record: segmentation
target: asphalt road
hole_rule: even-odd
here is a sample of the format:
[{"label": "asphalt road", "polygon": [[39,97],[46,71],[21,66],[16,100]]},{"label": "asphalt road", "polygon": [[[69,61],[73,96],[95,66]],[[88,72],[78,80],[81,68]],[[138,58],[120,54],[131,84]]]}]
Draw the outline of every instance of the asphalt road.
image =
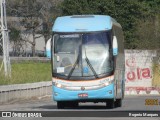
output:
[{"label": "asphalt road", "polygon": [[[85,114],[92,113],[93,111],[94,115],[96,115],[107,112],[114,112],[117,114],[116,112],[120,112],[131,111],[131,113],[134,111],[159,111],[160,114],[160,96],[125,96],[122,107],[118,107],[113,109],[106,109],[105,107],[105,103],[81,103],[80,102],[79,107],[75,108],[57,109],[56,104],[56,102],[52,101],[51,97],[44,98],[39,100],[38,99],[32,100],[25,100],[18,102],[11,103],[0,105],[0,111],[47,111],[45,112],[49,111],[50,113],[57,112],[62,113],[62,117],[49,118],[45,118],[48,120],[53,119],[75,120],[80,120],[84,119],[89,120],[104,120],[108,119],[113,120],[119,119],[120,120],[126,120],[128,119],[133,120],[137,119],[138,120],[140,119],[145,120],[149,120],[152,118],[139,118],[129,117],[131,118],[125,117],[126,118],[120,117],[108,117],[110,118],[102,117],[87,117],[83,116]],[[159,103],[159,105],[145,105],[147,99],[158,99]],[[82,114],[82,116],[83,117],[74,118],[76,117],[69,117],[63,116],[64,113],[69,112],[75,114],[77,114],[77,113],[74,112],[77,111],[78,113],[78,114]],[[156,120],[160,120],[160,115],[159,117],[153,118],[152,119]],[[10,118],[8,118],[0,118],[0,120],[6,120]],[[29,118],[29,120],[35,120],[36,118]],[[38,120],[42,120],[39,118],[36,119]],[[12,120],[14,120],[13,117]],[[17,119],[16,117],[15,120]]]}]

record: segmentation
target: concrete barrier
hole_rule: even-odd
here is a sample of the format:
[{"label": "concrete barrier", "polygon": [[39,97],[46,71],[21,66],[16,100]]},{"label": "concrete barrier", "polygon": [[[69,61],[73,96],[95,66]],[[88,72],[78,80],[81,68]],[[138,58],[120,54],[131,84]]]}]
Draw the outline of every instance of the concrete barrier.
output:
[{"label": "concrete barrier", "polygon": [[0,86],[0,104],[9,102],[15,100],[25,99],[29,99],[33,97],[41,98],[45,96],[51,96],[52,92],[52,82],[50,81],[48,82],[44,82],[32,83],[22,84],[6,85]]},{"label": "concrete barrier", "polygon": [[[8,85],[0,86],[0,104],[6,103],[17,100],[17,101],[23,99],[27,99],[36,98],[40,99],[47,96],[47,97],[52,95],[52,82],[50,81],[48,82],[42,82],[34,83],[20,84]],[[152,87],[148,88],[144,87],[126,87],[125,95],[160,95],[160,88],[156,88]]]}]

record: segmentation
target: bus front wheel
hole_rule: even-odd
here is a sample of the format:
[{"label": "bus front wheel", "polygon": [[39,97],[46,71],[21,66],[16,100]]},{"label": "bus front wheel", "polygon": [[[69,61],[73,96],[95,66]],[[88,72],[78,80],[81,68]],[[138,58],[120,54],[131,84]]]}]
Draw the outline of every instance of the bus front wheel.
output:
[{"label": "bus front wheel", "polygon": [[61,101],[57,101],[57,108],[59,109],[63,109],[65,107],[65,103]]},{"label": "bus front wheel", "polygon": [[121,107],[122,105],[122,99],[116,99],[115,106],[117,107]]},{"label": "bus front wheel", "polygon": [[115,107],[115,103],[113,99],[109,100],[106,102],[106,107],[110,109],[114,108]]}]

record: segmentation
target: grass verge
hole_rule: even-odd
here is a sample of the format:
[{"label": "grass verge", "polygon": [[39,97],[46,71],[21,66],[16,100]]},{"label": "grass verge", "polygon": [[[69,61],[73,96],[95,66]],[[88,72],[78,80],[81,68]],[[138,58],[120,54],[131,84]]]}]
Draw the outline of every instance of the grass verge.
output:
[{"label": "grass verge", "polygon": [[11,78],[7,78],[4,76],[4,72],[3,69],[0,73],[0,85],[18,84],[29,83],[44,81],[50,81],[51,79],[51,67],[50,63],[33,62],[23,62],[19,63],[12,63],[11,65],[12,69]]},{"label": "grass verge", "polygon": [[156,87],[160,87],[160,65],[158,64],[154,64],[153,67],[153,73],[152,86]]}]

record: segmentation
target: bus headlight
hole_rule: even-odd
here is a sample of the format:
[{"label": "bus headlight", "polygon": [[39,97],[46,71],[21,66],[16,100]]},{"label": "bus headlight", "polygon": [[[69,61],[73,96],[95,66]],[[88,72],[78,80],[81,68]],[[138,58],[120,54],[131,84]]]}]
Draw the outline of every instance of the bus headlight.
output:
[{"label": "bus headlight", "polygon": [[54,83],[53,85],[57,86],[55,87],[61,88],[63,86],[59,83]]},{"label": "bus headlight", "polygon": [[107,86],[113,83],[114,81],[114,79],[107,81],[104,83],[104,86]]},{"label": "bus headlight", "polygon": [[62,87],[62,85],[58,83],[57,84],[56,86],[60,88]]},{"label": "bus headlight", "polygon": [[104,83],[105,86],[108,86],[109,84],[109,82]]}]

